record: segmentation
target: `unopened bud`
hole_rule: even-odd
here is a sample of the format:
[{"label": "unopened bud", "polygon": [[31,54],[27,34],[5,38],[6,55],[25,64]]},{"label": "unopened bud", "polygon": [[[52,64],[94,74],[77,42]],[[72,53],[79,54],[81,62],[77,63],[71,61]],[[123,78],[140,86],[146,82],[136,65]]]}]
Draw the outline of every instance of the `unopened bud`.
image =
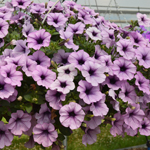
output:
[{"label": "unopened bud", "polygon": [[48,4],[48,3],[46,1],[45,6],[46,9]]},{"label": "unopened bud", "polygon": [[132,106],[131,109],[134,110],[136,108]]},{"label": "unopened bud", "polygon": [[32,101],[37,101],[37,98],[33,98]]},{"label": "unopened bud", "polygon": [[69,42],[69,39],[64,40],[67,42]]},{"label": "unopened bud", "polygon": [[51,64],[52,66],[57,69],[57,65],[56,64],[52,59]]},{"label": "unopened bud", "polygon": [[109,94],[109,91],[106,91],[105,93],[106,95]]},{"label": "unopened bud", "polygon": [[19,96],[17,99],[18,101],[22,101],[22,96]]},{"label": "unopened bud", "polygon": [[90,118],[95,117],[93,116],[95,115],[89,114],[86,116]]},{"label": "unopened bud", "polygon": [[16,40],[12,40],[10,43],[10,45],[16,45]]},{"label": "unopened bud", "polygon": [[109,74],[105,74],[107,78],[108,76],[109,78]]},{"label": "unopened bud", "polygon": [[115,118],[111,118],[111,121],[115,121],[117,119]]}]

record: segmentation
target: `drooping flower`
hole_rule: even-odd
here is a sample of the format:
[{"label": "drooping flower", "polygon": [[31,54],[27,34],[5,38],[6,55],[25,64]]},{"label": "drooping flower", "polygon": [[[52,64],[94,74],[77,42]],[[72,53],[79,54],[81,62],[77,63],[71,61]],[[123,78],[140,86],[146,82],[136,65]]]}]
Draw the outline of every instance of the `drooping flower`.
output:
[{"label": "drooping flower", "polygon": [[139,61],[139,65],[142,66],[146,67],[144,68],[149,68],[150,66],[150,48],[144,47],[139,47],[136,51],[136,56]]},{"label": "drooping flower", "polygon": [[141,126],[139,130],[140,134],[142,135],[149,136],[150,134],[150,121],[145,117],[143,121],[141,122]]},{"label": "drooping flower", "polygon": [[52,25],[57,28],[65,25],[65,24],[68,19],[61,13],[49,13],[47,17],[47,23],[48,25]]},{"label": "drooping flower", "polygon": [[104,73],[105,71],[105,67],[100,65],[100,64],[92,62],[93,61],[89,61],[87,60],[82,67],[82,70],[81,71],[83,76],[85,77],[86,81],[92,84],[92,86],[98,86],[98,84],[104,82],[106,77]]},{"label": "drooping flower", "polygon": [[147,16],[146,14],[137,13],[138,23],[140,25],[142,25],[146,27],[150,27],[150,20]]},{"label": "drooping flower", "polygon": [[47,57],[43,51],[37,50],[39,51],[34,52],[33,54],[28,56],[28,58],[29,58],[37,63],[37,65],[39,65],[43,67],[48,68],[50,65],[50,58],[48,56]]},{"label": "drooping flower", "polygon": [[136,72],[136,68],[135,64],[134,66],[132,62],[121,57],[119,58],[114,61],[114,65],[112,67],[113,73],[121,80],[127,80],[127,79],[131,80],[134,76],[134,75]]},{"label": "drooping flower", "polygon": [[83,23],[79,22],[75,23],[77,24],[68,24],[67,29],[66,27],[66,31],[73,32],[71,33],[78,34],[82,34],[84,30],[85,26]]},{"label": "drooping flower", "polygon": [[144,114],[143,110],[140,109],[140,105],[138,104],[132,104],[132,105],[131,109],[130,107],[127,107],[126,112],[127,113],[123,116],[124,118],[124,122],[134,130],[138,128],[139,127],[141,127],[141,121],[142,121],[145,114]]},{"label": "drooping flower", "polygon": [[2,76],[4,77],[4,81],[8,84],[12,84],[10,85],[15,86],[18,85],[16,86],[21,86],[21,81],[23,80],[23,76],[21,72],[20,71],[16,71],[16,66],[13,64],[9,64],[1,67],[1,71],[0,71]]},{"label": "drooping flower", "polygon": [[11,117],[8,124],[8,129],[10,129],[13,134],[16,135],[22,135],[22,133],[28,130],[29,130],[29,129],[31,126],[31,121],[30,123],[31,119],[31,116],[29,114],[25,113],[21,110],[17,110],[17,111],[16,113],[12,113],[11,116]]},{"label": "drooping flower", "polygon": [[33,25],[29,22],[27,24],[26,22],[23,26],[22,33],[26,38],[32,31],[33,33],[34,29]]},{"label": "drooping flower", "polygon": [[64,105],[64,106],[60,108],[59,112],[60,116],[60,121],[63,126],[68,127],[71,129],[78,129],[81,125],[81,124],[84,120],[85,113],[84,112],[82,109],[82,108],[79,104],[72,102],[71,101],[68,105]]},{"label": "drooping flower", "polygon": [[0,38],[4,38],[8,33],[9,24],[4,20],[0,18]]},{"label": "drooping flower", "polygon": [[122,39],[118,41],[117,44],[117,50],[121,56],[123,56],[125,59],[130,60],[135,57],[135,53],[133,47],[133,43],[130,41],[126,39]]},{"label": "drooping flower", "polygon": [[32,49],[38,50],[42,47],[48,47],[49,45],[51,36],[49,32],[45,32],[45,29],[40,29],[42,30],[35,31],[30,33],[27,38],[28,46],[30,48],[34,48]]},{"label": "drooping flower", "polygon": [[77,87],[77,91],[80,92],[79,96],[86,104],[90,104],[98,101],[101,99],[102,99],[103,95],[100,91],[99,88],[99,86],[92,86],[90,82],[89,84],[87,81],[80,80],[78,84],[80,85]]},{"label": "drooping flower", "polygon": [[56,78],[56,73],[46,68],[39,65],[35,67],[37,68],[32,72],[32,76],[35,81],[37,81],[37,84],[42,86],[46,87],[46,89],[50,88],[52,83],[53,83]]},{"label": "drooping flower", "polygon": [[42,144],[43,147],[48,147],[52,145],[53,143],[54,141],[55,143],[57,136],[58,138],[58,134],[54,127],[54,125],[50,123],[49,124],[45,123],[41,124],[37,124],[33,129],[34,136],[33,134],[34,141],[38,143],[38,144]]},{"label": "drooping flower", "polygon": [[46,123],[52,123],[51,117],[51,113],[49,108],[48,108],[46,103],[45,103],[41,105],[41,107],[38,114],[37,112],[35,115],[36,120],[37,118],[37,123],[41,124]]},{"label": "drooping flower", "polygon": [[79,50],[78,52],[73,52],[70,54],[68,59],[69,63],[73,64],[73,65],[81,71],[83,66],[83,65],[88,58],[89,58],[89,54],[87,53],[83,50]]},{"label": "drooping flower", "polygon": [[63,92],[59,92],[56,90],[48,90],[45,96],[46,101],[50,102],[49,103],[49,106],[53,108],[54,109],[59,110],[62,106],[61,101],[65,101],[66,95],[66,94],[61,93]]},{"label": "drooping flower", "polygon": [[86,128],[85,131],[85,133],[82,138],[82,143],[86,146],[87,144],[91,144],[90,145],[96,142],[97,140],[97,134],[101,133],[100,132],[100,128],[98,127],[97,127],[94,129]]},{"label": "drooping flower", "polygon": [[99,30],[95,27],[89,27],[86,31],[87,34],[91,39],[95,41],[103,39],[101,37],[101,36],[100,32],[101,34],[100,30]]},{"label": "drooping flower", "polygon": [[77,71],[74,66],[73,64],[69,64],[69,65],[59,67],[58,69],[57,67],[57,71],[60,73],[58,73],[58,77],[64,78],[65,79],[72,80],[73,82],[74,76],[78,75],[77,74]]},{"label": "drooping flower", "polygon": [[141,72],[138,71],[136,75],[135,74],[136,82],[135,80],[135,85],[137,85],[140,90],[147,94],[150,94],[149,84],[149,80],[144,77]]},{"label": "drooping flower", "polygon": [[50,85],[50,89],[55,90],[56,90],[63,93],[64,94],[66,94],[70,92],[71,89],[72,91],[75,87],[75,85],[73,81],[59,77],[60,78],[58,78]]},{"label": "drooping flower", "polygon": [[13,139],[13,136],[8,129],[8,127],[9,126],[5,125],[4,124],[1,120],[0,123],[0,149],[2,149],[6,146],[10,146]]}]

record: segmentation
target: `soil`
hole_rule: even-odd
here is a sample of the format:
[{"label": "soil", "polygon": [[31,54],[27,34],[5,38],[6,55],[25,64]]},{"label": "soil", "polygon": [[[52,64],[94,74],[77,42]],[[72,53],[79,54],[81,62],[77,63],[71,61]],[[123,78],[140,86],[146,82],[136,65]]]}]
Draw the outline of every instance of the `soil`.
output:
[{"label": "soil", "polygon": [[147,148],[132,148],[130,149],[123,149],[126,150],[147,150]]}]

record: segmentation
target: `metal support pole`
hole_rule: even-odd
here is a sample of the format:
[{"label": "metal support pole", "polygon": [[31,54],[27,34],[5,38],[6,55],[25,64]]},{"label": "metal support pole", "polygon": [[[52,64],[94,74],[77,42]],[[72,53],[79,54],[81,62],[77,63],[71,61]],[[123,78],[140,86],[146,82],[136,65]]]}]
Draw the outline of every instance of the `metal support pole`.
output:
[{"label": "metal support pole", "polygon": [[63,142],[64,148],[64,150],[67,150],[67,136],[65,136],[65,138]]}]

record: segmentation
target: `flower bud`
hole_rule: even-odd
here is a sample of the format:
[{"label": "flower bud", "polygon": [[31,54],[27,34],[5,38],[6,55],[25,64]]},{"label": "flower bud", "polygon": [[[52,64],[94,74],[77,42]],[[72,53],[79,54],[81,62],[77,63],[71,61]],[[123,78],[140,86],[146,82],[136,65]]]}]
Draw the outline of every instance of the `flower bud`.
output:
[{"label": "flower bud", "polygon": [[18,101],[22,101],[22,96],[19,96],[17,99]]},{"label": "flower bud", "polygon": [[111,121],[115,121],[117,119],[115,118],[111,118]]},{"label": "flower bud", "polygon": [[55,69],[57,69],[57,65],[56,64],[52,59],[51,64]]}]

